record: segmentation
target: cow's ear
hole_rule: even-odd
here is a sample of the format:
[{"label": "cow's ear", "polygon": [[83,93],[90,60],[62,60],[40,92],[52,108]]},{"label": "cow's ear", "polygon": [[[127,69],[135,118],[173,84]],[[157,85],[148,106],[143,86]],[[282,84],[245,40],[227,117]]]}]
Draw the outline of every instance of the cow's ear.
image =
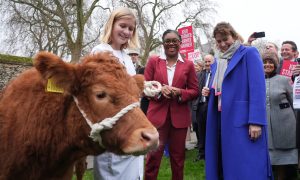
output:
[{"label": "cow's ear", "polygon": [[34,67],[39,71],[43,78],[47,80],[51,78],[57,86],[63,88],[65,91],[70,92],[73,85],[75,81],[76,76],[75,75],[75,69],[74,65],[66,63],[59,57],[51,53],[47,52],[40,52],[35,56],[34,61]]},{"label": "cow's ear", "polygon": [[134,75],[133,77],[135,80],[138,86],[141,91],[141,93],[144,89],[144,76],[140,74],[136,74],[138,75]]}]

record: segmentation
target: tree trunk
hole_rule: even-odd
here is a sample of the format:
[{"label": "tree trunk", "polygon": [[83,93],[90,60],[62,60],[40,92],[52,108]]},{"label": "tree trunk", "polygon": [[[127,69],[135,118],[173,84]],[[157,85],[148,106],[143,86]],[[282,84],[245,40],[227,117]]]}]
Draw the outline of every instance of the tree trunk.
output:
[{"label": "tree trunk", "polygon": [[82,47],[81,45],[75,45],[74,48],[72,48],[70,49],[71,53],[71,63],[78,63],[80,59],[81,55]]},{"label": "tree trunk", "polygon": [[143,55],[141,59],[141,63],[144,65],[146,65],[147,61],[148,60],[151,49],[150,48],[150,43],[146,43]]}]

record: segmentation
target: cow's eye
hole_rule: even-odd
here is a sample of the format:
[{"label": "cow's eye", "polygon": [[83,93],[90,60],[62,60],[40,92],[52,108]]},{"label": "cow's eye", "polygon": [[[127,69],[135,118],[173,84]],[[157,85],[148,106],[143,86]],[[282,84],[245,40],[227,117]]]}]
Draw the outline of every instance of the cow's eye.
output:
[{"label": "cow's eye", "polygon": [[98,99],[102,99],[106,97],[108,95],[104,92],[98,92],[100,93],[96,93],[98,94],[96,95]]}]

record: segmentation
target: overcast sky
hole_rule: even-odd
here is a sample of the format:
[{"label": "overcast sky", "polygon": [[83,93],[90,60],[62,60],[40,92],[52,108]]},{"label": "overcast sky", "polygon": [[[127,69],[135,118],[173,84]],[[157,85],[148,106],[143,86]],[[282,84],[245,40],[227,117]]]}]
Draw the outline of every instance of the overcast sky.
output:
[{"label": "overcast sky", "polygon": [[291,40],[295,42],[300,50],[300,0],[243,0],[239,1],[235,0],[214,0],[219,6],[217,9],[218,12],[215,18],[215,24],[221,21],[225,21],[230,23],[234,27],[236,31],[241,34],[246,42],[251,33],[261,31],[265,31],[266,35],[264,39],[269,41],[274,42],[280,46],[283,41],[287,40]]}]

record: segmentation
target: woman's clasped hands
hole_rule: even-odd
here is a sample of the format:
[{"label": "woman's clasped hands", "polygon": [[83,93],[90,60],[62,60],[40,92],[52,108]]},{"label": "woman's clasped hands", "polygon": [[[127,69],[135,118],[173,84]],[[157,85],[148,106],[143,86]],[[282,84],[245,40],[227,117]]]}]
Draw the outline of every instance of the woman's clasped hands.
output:
[{"label": "woman's clasped hands", "polygon": [[170,99],[180,96],[181,96],[181,89],[174,87],[166,85],[163,85],[161,91],[162,94],[165,98]]}]

